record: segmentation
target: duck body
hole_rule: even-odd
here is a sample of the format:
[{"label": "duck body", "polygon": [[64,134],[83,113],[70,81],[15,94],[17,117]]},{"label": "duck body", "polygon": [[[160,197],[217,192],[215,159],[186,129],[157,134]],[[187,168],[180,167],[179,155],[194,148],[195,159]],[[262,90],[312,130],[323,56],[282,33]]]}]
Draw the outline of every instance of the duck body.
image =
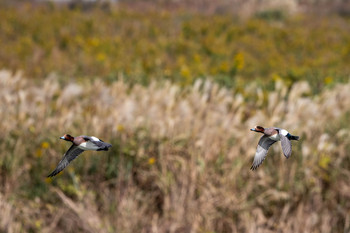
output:
[{"label": "duck body", "polygon": [[112,145],[108,143],[104,142],[96,137],[92,136],[81,135],[81,136],[74,137],[68,134],[66,134],[63,136],[59,138],[61,139],[72,142],[73,143],[71,146],[64,155],[62,160],[59,163],[54,171],[48,175],[48,177],[52,177],[56,175],[60,172],[67,166],[68,166],[70,162],[83,152],[87,150],[102,151],[100,150],[108,151],[108,150]]},{"label": "duck body", "polygon": [[73,136],[67,135],[65,135],[61,137],[59,138],[61,139],[73,142],[73,146],[74,145],[83,150],[92,150],[99,151],[103,150],[108,151],[108,148],[112,146],[111,145],[107,143],[104,142],[98,138],[93,136],[89,136],[83,135],[76,137],[71,137]]},{"label": "duck body", "polygon": [[273,144],[278,141],[281,141],[281,144],[283,152],[286,158],[290,158],[292,151],[292,147],[291,140],[299,140],[299,136],[295,136],[290,134],[287,130],[275,127],[267,128],[265,128],[261,126],[257,126],[249,130],[256,132],[261,133],[264,135],[259,140],[256,152],[252,166],[250,170],[254,170],[258,168],[266,157],[269,147]]}]

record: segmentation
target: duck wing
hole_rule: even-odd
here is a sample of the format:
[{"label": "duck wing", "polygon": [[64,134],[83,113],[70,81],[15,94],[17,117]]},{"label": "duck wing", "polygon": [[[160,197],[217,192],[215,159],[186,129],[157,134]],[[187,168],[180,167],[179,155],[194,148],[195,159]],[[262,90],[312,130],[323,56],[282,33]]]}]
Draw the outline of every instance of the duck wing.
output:
[{"label": "duck wing", "polygon": [[280,133],[280,135],[279,133],[282,148],[283,152],[283,153],[287,159],[288,158],[289,158],[292,152],[292,146],[291,142],[287,137]]},{"label": "duck wing", "polygon": [[250,169],[252,170],[256,170],[261,164],[265,158],[267,154],[269,147],[276,142],[276,141],[269,138],[269,136],[265,135],[263,135],[260,139],[258,143],[257,149],[255,155],[253,163]]},{"label": "duck wing", "polygon": [[63,159],[61,160],[53,172],[48,175],[48,177],[52,177],[56,175],[60,172],[67,166],[68,166],[71,161],[75,159],[78,155],[82,153],[84,150],[81,149],[74,145],[72,145],[64,155]]}]

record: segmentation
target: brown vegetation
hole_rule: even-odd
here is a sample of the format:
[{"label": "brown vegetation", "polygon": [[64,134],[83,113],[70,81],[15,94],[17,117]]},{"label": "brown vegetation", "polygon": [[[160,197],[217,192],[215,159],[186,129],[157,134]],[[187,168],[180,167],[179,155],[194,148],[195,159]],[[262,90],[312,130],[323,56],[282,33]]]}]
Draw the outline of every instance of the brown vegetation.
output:
[{"label": "brown vegetation", "polygon": [[[12,75],[6,71],[0,71],[0,112],[1,124],[0,147],[1,151],[0,170],[0,231],[5,232],[348,232],[350,228],[349,210],[350,178],[349,140],[350,84],[336,85],[331,89],[326,89],[316,96],[311,95],[309,83],[297,82],[289,89],[280,81],[276,81],[274,92],[265,92],[253,83],[237,94],[210,81],[198,81],[184,89],[169,83],[152,83],[147,87],[136,84],[132,87],[120,81],[107,84],[99,80],[76,83],[61,83],[54,75],[40,82],[23,78],[20,74]],[[301,141],[293,142],[293,153],[291,159],[286,160],[277,144],[271,148],[267,158],[255,173],[249,170],[259,136],[248,129],[257,124],[282,127],[301,137]],[[70,144],[58,139],[65,133],[94,135],[114,145],[107,153],[85,152],[58,176],[51,180],[44,178],[57,163]]]}]

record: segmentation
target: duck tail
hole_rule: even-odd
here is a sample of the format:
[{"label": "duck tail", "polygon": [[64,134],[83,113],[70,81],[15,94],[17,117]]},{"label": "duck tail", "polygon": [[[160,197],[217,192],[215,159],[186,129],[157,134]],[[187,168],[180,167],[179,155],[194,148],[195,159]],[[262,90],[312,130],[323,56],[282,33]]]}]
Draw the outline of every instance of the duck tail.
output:
[{"label": "duck tail", "polygon": [[299,136],[297,136],[291,135],[290,138],[290,140],[299,140]]},{"label": "duck tail", "polygon": [[113,146],[112,145],[108,143],[103,142],[104,145],[102,145],[104,146],[96,150],[99,151],[103,151],[101,150],[108,151],[109,148]]}]

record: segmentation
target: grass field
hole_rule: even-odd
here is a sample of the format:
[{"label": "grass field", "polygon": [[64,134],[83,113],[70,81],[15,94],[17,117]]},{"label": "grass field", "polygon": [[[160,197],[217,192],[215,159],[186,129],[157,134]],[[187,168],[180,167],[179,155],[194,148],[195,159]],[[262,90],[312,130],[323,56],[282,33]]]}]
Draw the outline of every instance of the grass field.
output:
[{"label": "grass field", "polygon": [[[0,177],[0,232],[207,232],[350,232],[350,155],[350,92],[349,67],[350,49],[349,18],[330,15],[315,23],[313,16],[297,15],[272,18],[259,14],[247,19],[240,19],[230,14],[212,15],[184,12],[144,12],[118,9],[106,12],[100,9],[85,11],[49,6],[25,6],[0,8],[0,14],[4,19],[0,25],[0,41],[4,45],[0,51]],[[279,142],[272,146],[264,163],[255,172],[249,171],[260,135],[248,130],[256,125],[275,126],[287,129],[294,135],[300,136],[300,141],[293,141],[293,154],[288,160],[283,156]],[[55,178],[45,178],[55,167],[70,144],[59,139],[64,133],[94,135],[113,145],[109,152],[85,152]]]},{"label": "grass field", "polygon": [[[280,82],[276,84],[276,90],[265,95],[256,87],[247,87],[246,92],[252,100],[209,81],[199,81],[185,89],[170,83],[158,84],[153,82],[147,87],[135,84],[132,88],[121,81],[107,84],[99,80],[61,85],[58,78],[51,77],[38,84],[19,75],[14,76],[3,70],[0,75],[1,119],[6,119],[1,125],[1,195],[0,204],[3,210],[0,223],[2,230],[10,232],[81,232],[264,232],[347,232],[349,228],[349,170],[350,162],[348,153],[350,145],[349,138],[350,84],[337,85],[331,90],[325,90],[317,96],[310,96],[311,87],[305,82],[295,83],[290,90]],[[283,127],[300,136],[301,140],[293,143],[293,155],[288,161],[283,157],[280,146],[274,145],[262,166],[255,173],[249,170],[259,136],[248,130],[256,124],[273,125]],[[64,133],[96,135],[113,144],[112,150],[108,152],[85,152],[59,176],[52,179],[44,179],[56,165],[69,145],[58,138]]]},{"label": "grass field", "polygon": [[296,15],[289,17],[282,13],[269,12],[246,19],[242,19],[229,14],[220,15],[214,14],[206,15],[181,11],[148,11],[144,12],[119,9],[112,10],[94,9],[83,11],[78,8],[73,10],[62,7],[25,5],[17,8],[1,7],[0,12],[4,21],[0,26],[0,40],[3,45],[0,51],[0,67],[14,71],[22,70],[31,78],[43,78],[54,72],[67,79],[101,78],[111,81],[123,79],[130,83],[140,83],[147,84],[153,80],[170,80],[184,86],[192,84],[198,78],[211,78],[227,87],[233,88],[237,91],[249,81],[259,81],[262,86],[272,89],[269,81],[282,77],[290,86],[295,81],[307,79],[315,90],[320,91],[326,78],[344,82],[348,80],[350,57],[350,18],[336,16]]}]

